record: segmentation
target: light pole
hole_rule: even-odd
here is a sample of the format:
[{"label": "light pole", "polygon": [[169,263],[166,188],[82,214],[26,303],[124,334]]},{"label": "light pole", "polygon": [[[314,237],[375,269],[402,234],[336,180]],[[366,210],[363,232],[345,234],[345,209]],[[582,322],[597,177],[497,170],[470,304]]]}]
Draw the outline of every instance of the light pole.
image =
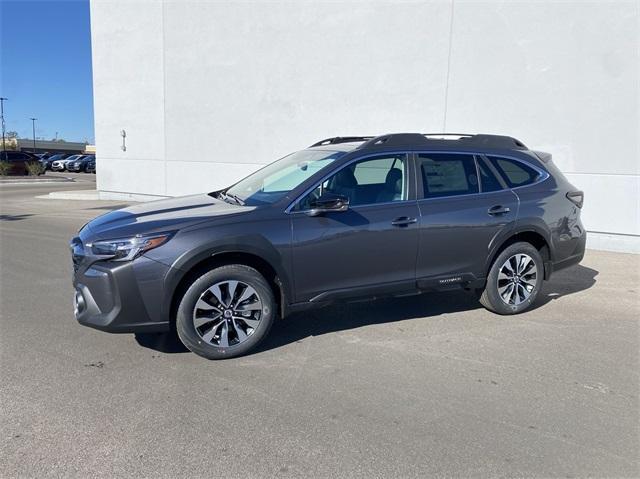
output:
[{"label": "light pole", "polygon": [[30,118],[30,119],[32,122],[33,141],[33,154],[37,153],[36,152],[36,145],[35,126],[35,120],[36,122],[37,118]]},{"label": "light pole", "polygon": [[2,150],[4,153],[5,149],[5,124],[3,108],[4,101],[9,99],[4,97],[0,97],[0,116],[1,120],[2,138]]}]

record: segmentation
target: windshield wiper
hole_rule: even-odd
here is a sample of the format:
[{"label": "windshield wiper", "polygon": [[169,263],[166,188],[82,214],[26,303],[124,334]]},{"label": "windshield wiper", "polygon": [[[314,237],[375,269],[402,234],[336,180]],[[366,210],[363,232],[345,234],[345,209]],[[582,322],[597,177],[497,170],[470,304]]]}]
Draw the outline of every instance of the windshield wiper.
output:
[{"label": "windshield wiper", "polygon": [[224,195],[231,198],[232,199],[239,205],[243,206],[245,205],[245,201],[236,195],[225,192]]},{"label": "windshield wiper", "polygon": [[237,196],[232,194],[230,194],[224,191],[218,191],[220,192],[211,193],[210,195],[214,197],[222,200],[228,203],[234,203],[242,206],[245,204],[244,200],[243,200]]}]

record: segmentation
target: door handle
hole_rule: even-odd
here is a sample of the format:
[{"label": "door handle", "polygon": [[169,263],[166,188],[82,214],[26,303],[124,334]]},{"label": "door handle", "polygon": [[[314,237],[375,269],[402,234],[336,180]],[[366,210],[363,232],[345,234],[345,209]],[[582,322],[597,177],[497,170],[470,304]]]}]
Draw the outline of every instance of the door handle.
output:
[{"label": "door handle", "polygon": [[488,214],[494,216],[498,215],[502,215],[510,212],[510,208],[502,206],[503,205],[497,205],[488,209]]},{"label": "door handle", "polygon": [[404,216],[403,217],[399,217],[393,220],[391,224],[394,226],[401,227],[407,226],[411,224],[417,223],[417,219]]}]

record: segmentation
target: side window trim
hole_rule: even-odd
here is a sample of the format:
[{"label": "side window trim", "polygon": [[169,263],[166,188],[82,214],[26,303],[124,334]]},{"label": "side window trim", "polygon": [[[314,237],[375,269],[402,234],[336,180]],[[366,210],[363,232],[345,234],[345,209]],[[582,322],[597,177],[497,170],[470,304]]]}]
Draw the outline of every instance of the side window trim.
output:
[{"label": "side window trim", "polygon": [[350,160],[346,163],[329,172],[323,177],[295,198],[289,205],[284,212],[288,214],[292,214],[303,213],[310,210],[300,210],[296,209],[299,203],[309,194],[315,189],[322,185],[326,181],[343,169],[357,162],[386,155],[405,155],[406,170],[405,187],[407,189],[407,199],[403,200],[381,203],[372,203],[352,206],[352,208],[368,207],[377,205],[390,204],[395,204],[404,203],[410,201],[415,201],[417,197],[415,188],[412,188],[412,184],[410,180],[412,174],[417,176],[414,164],[415,162],[414,155],[406,150],[398,151],[378,152],[367,155],[354,158]]}]

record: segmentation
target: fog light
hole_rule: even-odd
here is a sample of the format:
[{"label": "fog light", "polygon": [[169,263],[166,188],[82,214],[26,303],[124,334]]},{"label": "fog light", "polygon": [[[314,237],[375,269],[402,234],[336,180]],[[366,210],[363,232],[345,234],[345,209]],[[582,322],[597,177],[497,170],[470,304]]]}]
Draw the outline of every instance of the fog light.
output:
[{"label": "fog light", "polygon": [[76,317],[84,311],[86,307],[85,299],[80,291],[76,291],[75,295],[74,306],[74,313]]}]

